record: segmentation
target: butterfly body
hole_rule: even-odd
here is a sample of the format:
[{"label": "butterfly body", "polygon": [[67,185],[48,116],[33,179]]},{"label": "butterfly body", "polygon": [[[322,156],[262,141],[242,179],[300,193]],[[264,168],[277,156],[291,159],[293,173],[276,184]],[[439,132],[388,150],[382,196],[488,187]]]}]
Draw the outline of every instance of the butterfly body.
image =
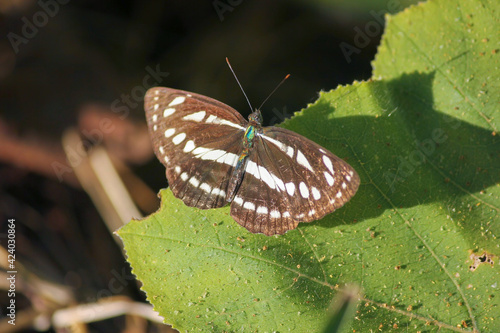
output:
[{"label": "butterfly body", "polygon": [[203,209],[216,208],[231,204],[231,215],[238,223],[254,233],[263,233],[267,235],[280,234],[295,228],[299,222],[309,222],[320,218],[340,207],[354,195],[359,185],[359,177],[353,168],[338,157],[312,141],[286,129],[275,127],[262,127],[262,117],[259,110],[251,113],[248,122],[234,109],[216,100],[194,93],[168,88],[156,87],[147,91],[145,99],[146,117],[156,156],[166,166],[166,175],[173,194],[187,205]]},{"label": "butterfly body", "polygon": [[245,131],[242,142],[243,149],[239,157],[231,178],[229,184],[229,190],[225,199],[229,202],[233,200],[240,185],[244,174],[247,160],[250,155],[253,145],[256,134],[262,133],[261,119],[262,119],[260,111],[258,109],[249,116],[249,124]]}]

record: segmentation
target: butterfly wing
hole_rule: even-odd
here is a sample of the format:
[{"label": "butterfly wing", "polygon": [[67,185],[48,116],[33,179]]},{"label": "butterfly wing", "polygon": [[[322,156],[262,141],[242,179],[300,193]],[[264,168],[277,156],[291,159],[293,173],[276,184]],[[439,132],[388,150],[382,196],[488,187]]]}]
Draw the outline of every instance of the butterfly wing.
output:
[{"label": "butterfly wing", "polygon": [[309,222],[319,219],[344,205],[357,191],[359,184],[359,177],[354,169],[344,161],[311,140],[285,129],[274,127],[263,128],[263,133],[255,137],[255,143],[246,166],[242,183],[231,205],[231,215],[238,223],[254,233],[263,233],[267,235],[282,234],[289,230],[296,228],[299,222]]},{"label": "butterfly wing", "polygon": [[226,194],[230,176],[241,152],[241,142],[248,122],[238,112],[225,104],[201,95],[180,90],[160,87],[156,87],[148,90],[145,97],[145,109],[149,130],[156,155],[166,168],[166,175],[173,194],[187,205],[203,209],[221,207],[227,204]]}]

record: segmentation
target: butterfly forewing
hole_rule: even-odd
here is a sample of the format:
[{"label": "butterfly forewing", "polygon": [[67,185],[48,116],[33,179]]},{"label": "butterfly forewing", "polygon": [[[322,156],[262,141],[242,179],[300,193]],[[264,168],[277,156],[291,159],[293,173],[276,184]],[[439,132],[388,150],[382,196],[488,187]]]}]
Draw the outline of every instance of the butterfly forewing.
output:
[{"label": "butterfly forewing", "polygon": [[262,135],[256,136],[254,146],[246,166],[246,170],[243,180],[236,197],[231,205],[231,215],[240,224],[252,232],[257,233],[263,233],[267,235],[280,234],[295,228],[299,222],[308,222],[319,219],[344,205],[356,192],[359,185],[359,177],[351,166],[321,146],[293,132],[280,128],[271,127],[263,129]]},{"label": "butterfly forewing", "polygon": [[230,107],[213,99],[200,95],[179,90],[158,87],[148,90],[145,99],[145,108],[148,125],[156,156],[165,165],[167,178],[174,195],[183,200],[185,204],[203,209],[220,207],[227,204],[226,195],[229,180],[242,148],[241,143],[247,122],[239,113]]}]

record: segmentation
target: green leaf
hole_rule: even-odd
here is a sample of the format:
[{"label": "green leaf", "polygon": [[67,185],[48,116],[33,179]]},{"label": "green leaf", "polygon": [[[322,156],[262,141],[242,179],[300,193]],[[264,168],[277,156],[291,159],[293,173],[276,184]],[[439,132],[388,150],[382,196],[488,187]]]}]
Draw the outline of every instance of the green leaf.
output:
[{"label": "green leaf", "polygon": [[347,286],[336,295],[331,308],[331,313],[329,322],[323,332],[326,333],[333,333],[340,332],[345,325],[350,323],[355,314],[358,303],[361,296],[360,291],[358,286]]},{"label": "green leaf", "polygon": [[[363,294],[354,319],[343,331],[471,331],[500,332],[500,271],[498,263],[500,252],[500,138],[499,134],[500,48],[498,1],[459,1],[439,0],[417,5],[395,16],[389,16],[385,34],[374,64],[374,80],[340,87],[333,91],[320,93],[319,100],[282,125],[319,143],[350,163],[360,173],[361,185],[356,196],[343,208],[319,221],[299,224],[299,228],[281,236],[252,235],[232,220],[228,207],[205,211],[187,207],[167,190],[161,191],[162,209],[144,220],[131,222],[119,230],[130,262],[149,300],[169,324],[182,331],[269,331],[322,332],[331,320],[328,309],[343,284],[358,284]],[[482,258],[482,253],[493,256],[493,264]],[[480,257],[475,264],[470,257]]]}]

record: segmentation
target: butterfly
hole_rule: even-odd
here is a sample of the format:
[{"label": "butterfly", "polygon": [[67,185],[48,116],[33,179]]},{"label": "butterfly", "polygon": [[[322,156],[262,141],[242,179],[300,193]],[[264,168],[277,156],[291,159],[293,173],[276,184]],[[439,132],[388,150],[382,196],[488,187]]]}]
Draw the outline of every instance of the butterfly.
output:
[{"label": "butterfly", "polygon": [[218,208],[230,204],[230,214],[236,222],[251,232],[269,235],[282,234],[297,227],[299,222],[309,222],[319,219],[341,207],[355,195],[359,185],[359,176],[349,164],[314,142],[287,129],[276,127],[262,127],[262,117],[259,108],[250,114],[247,121],[239,112],[227,105],[214,99],[195,93],[163,87],[156,87],[148,90],[145,96],[145,110],[149,131],[156,156],[166,168],[166,178],[175,197],[179,198],[188,206],[204,209]]}]

